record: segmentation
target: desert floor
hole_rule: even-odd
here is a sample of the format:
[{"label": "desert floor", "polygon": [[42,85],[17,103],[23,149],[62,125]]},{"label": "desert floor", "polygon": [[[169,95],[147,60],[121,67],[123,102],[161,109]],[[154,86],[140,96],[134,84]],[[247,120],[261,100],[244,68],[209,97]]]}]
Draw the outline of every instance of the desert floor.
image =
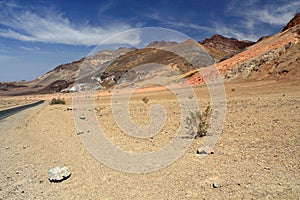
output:
[{"label": "desert floor", "polygon": [[[70,94],[44,95],[19,97],[1,97],[0,109],[11,107],[39,99],[50,99],[54,97],[66,98],[67,105],[50,105],[46,103],[24,111],[5,119],[0,122],[0,199],[300,199],[300,82],[257,81],[257,82],[233,83],[225,84],[226,92],[226,118],[222,133],[213,150],[214,153],[201,158],[196,153],[205,138],[195,139],[191,145],[183,155],[172,164],[157,171],[145,173],[128,173],[110,168],[95,159],[83,144],[81,138],[90,133],[77,134],[74,119],[74,110],[66,109],[72,107],[72,99]],[[158,150],[168,144],[175,135],[180,123],[179,119],[181,112],[174,94],[168,91],[151,91],[133,95],[129,104],[130,117],[136,124],[145,125],[149,122],[148,112],[150,107],[156,103],[164,106],[168,117],[161,131],[153,137],[144,139],[132,137],[118,127],[111,113],[111,107],[117,101],[111,101],[110,96],[99,95],[96,99],[96,105],[94,110],[99,123],[112,143],[127,151],[139,153]],[[59,183],[52,183],[48,181],[47,172],[49,168],[63,165],[69,167],[72,174],[70,178]],[[202,111],[209,102],[209,95],[206,87],[195,88],[199,105]],[[149,100],[146,104],[142,101],[145,97]],[[214,182],[218,184],[217,189],[212,186]]]}]

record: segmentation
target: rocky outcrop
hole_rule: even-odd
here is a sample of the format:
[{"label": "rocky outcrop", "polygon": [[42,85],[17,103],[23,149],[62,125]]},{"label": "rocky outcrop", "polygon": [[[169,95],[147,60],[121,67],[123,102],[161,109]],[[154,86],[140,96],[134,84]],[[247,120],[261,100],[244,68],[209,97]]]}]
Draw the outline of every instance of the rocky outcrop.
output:
[{"label": "rocky outcrop", "polygon": [[262,55],[254,59],[250,60],[235,67],[231,70],[226,73],[225,78],[230,79],[234,79],[239,78],[237,79],[258,80],[264,79],[283,80],[290,81],[300,79],[299,75],[300,69],[299,70],[300,60],[300,43],[296,42],[295,44],[290,42],[285,45],[281,48],[274,50],[269,51]]},{"label": "rocky outcrop", "polygon": [[225,52],[228,54],[235,54],[240,52],[246,48],[254,44],[253,42],[249,41],[240,41],[236,39],[232,38],[227,38],[221,35],[216,35],[218,34],[214,35],[210,38],[205,39],[201,42],[200,42],[201,44],[215,48]]},{"label": "rocky outcrop", "polygon": [[226,73],[225,75],[225,79],[233,79],[237,77],[237,76],[241,76],[245,78],[249,78],[253,73],[258,71],[260,68],[269,63],[275,59],[277,59],[279,55],[274,51],[271,50],[260,56],[238,65],[231,70]]},{"label": "rocky outcrop", "polygon": [[0,82],[0,90],[6,91],[13,88],[21,88],[26,87],[26,86],[16,82]]},{"label": "rocky outcrop", "polygon": [[[98,52],[94,55],[86,57],[74,62],[60,65],[37,79],[35,87],[38,85],[40,89],[37,93],[46,93],[59,92],[69,87],[75,82],[81,83],[86,81],[90,82],[93,74],[100,68],[114,59],[131,51],[136,49],[134,48],[120,48],[116,50],[103,50]],[[78,76],[78,72],[80,69],[80,76]]]},{"label": "rocky outcrop", "polygon": [[300,25],[300,13],[296,14],[294,18],[290,20],[286,26],[282,29],[282,32],[286,30],[296,26],[299,25]]},{"label": "rocky outcrop", "polygon": [[50,93],[60,92],[64,89],[68,87],[74,83],[74,81],[58,80],[55,81],[42,89],[36,93],[45,93],[43,94]]}]

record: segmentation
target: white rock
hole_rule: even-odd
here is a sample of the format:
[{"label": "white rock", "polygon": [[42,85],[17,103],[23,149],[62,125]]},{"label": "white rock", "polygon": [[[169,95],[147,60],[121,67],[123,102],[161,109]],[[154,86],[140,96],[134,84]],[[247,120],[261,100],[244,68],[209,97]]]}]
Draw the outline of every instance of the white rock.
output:
[{"label": "white rock", "polygon": [[64,180],[70,177],[71,173],[68,168],[69,167],[62,166],[64,167],[60,167],[59,166],[52,168],[48,170],[48,178],[50,182],[59,182]]}]

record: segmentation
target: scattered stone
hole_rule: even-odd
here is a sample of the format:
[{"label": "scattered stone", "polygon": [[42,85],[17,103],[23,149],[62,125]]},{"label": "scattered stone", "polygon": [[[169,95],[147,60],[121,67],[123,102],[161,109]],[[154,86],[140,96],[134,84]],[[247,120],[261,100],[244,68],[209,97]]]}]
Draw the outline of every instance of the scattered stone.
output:
[{"label": "scattered stone", "polygon": [[214,154],[214,151],[206,152],[208,151],[202,150],[200,147],[197,151],[197,154]]},{"label": "scattered stone", "polygon": [[209,154],[204,150],[198,149],[197,152],[197,154]]},{"label": "scattered stone", "polygon": [[86,118],[87,117],[81,116],[80,115],[80,119],[85,120]]},{"label": "scattered stone", "polygon": [[145,97],[143,97],[142,100],[146,105],[149,100],[149,98]]},{"label": "scattered stone", "polygon": [[64,166],[62,167],[57,166],[57,167],[52,168],[48,170],[48,178],[50,182],[60,182],[64,180],[65,180],[70,177],[71,173],[68,168],[69,167]]},{"label": "scattered stone", "polygon": [[67,108],[67,111],[72,111],[74,109],[71,108]]},{"label": "scattered stone", "polygon": [[19,174],[21,172],[17,171],[16,170],[16,174]]},{"label": "scattered stone", "polygon": [[5,147],[5,149],[9,149],[9,147]]},{"label": "scattered stone", "polygon": [[218,183],[217,182],[213,182],[212,186],[214,187],[212,188],[218,188]]},{"label": "scattered stone", "polygon": [[77,135],[83,134],[85,132],[83,131],[79,131],[78,130]]},{"label": "scattered stone", "polygon": [[26,149],[27,147],[28,146],[23,146],[23,149]]}]

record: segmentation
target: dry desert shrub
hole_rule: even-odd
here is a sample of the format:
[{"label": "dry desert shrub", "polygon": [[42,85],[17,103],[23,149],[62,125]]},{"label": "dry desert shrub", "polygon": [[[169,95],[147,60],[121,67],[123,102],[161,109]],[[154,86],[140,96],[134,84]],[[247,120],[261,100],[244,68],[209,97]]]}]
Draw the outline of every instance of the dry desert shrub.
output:
[{"label": "dry desert shrub", "polygon": [[[197,111],[194,112],[190,111],[190,115],[186,118],[187,129],[189,130],[189,134],[196,139],[197,138],[202,137],[207,135],[208,127],[209,129],[209,121],[211,114],[211,107],[208,105],[206,109],[203,112]],[[196,134],[194,128],[194,127],[197,126]]]},{"label": "dry desert shrub", "polygon": [[61,99],[57,98],[59,99],[53,98],[50,102],[49,104],[52,105],[59,104],[63,104],[64,105],[66,103],[64,99]]}]

